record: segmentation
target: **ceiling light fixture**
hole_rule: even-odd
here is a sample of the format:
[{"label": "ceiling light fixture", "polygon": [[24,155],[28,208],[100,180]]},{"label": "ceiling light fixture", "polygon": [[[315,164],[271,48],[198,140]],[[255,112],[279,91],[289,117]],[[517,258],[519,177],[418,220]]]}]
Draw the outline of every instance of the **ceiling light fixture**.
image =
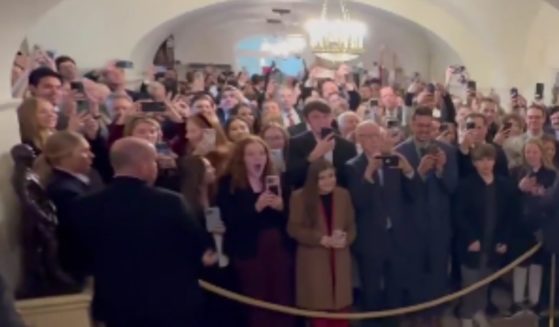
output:
[{"label": "ceiling light fixture", "polygon": [[308,34],[310,46],[313,52],[317,57],[334,62],[344,62],[356,59],[364,52],[364,40],[367,28],[364,23],[351,19],[344,0],[339,0],[341,12],[341,17],[333,19],[328,17],[328,0],[324,0],[321,17],[317,19],[311,19],[305,24],[305,28]]}]

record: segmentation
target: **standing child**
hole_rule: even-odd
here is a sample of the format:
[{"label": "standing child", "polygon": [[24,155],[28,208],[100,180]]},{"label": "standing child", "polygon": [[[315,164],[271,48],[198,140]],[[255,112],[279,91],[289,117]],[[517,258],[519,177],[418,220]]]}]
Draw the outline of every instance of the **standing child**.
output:
[{"label": "standing child", "polygon": [[[298,242],[296,261],[296,297],[297,305],[306,309],[332,311],[332,312],[345,311],[352,305],[351,256],[349,246],[354,240],[356,235],[354,220],[354,212],[349,193],[344,189],[337,186],[335,168],[330,162],[321,159],[312,163],[308,171],[306,181],[303,188],[295,192],[291,198],[290,215],[288,225],[288,234]],[[344,320],[314,319],[310,322],[312,327],[344,327],[349,326],[349,322]]]}]

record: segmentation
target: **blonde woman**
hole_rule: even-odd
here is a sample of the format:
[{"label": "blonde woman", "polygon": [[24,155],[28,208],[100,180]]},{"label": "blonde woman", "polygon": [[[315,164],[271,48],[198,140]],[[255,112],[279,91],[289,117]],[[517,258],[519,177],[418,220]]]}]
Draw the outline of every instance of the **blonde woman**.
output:
[{"label": "blonde woman", "polygon": [[[518,187],[522,193],[522,204],[529,207],[539,200],[539,196],[554,185],[557,175],[552,163],[546,155],[544,146],[541,140],[531,139],[525,143],[522,153],[522,165],[513,170],[512,174],[518,183]],[[524,303],[528,302],[528,309],[531,310],[538,306],[540,297],[543,271],[543,265],[546,255],[541,251],[513,270],[513,301],[512,312],[517,314],[525,310]],[[544,221],[548,220],[552,213],[547,210],[542,210],[531,213],[527,210],[523,210],[523,214],[518,222],[514,224],[513,233],[514,242],[512,243],[511,254],[512,258],[516,258],[527,251],[537,243],[536,233]]]},{"label": "blonde woman", "polygon": [[45,100],[33,97],[24,100],[17,110],[21,142],[28,145],[32,148],[36,155],[41,155],[47,139],[55,130],[58,120],[58,116],[52,104]]},{"label": "blonde woman", "polygon": [[177,162],[178,156],[173,150],[170,144],[166,142],[162,139],[162,133],[161,126],[158,121],[152,118],[143,116],[137,116],[128,121],[124,128],[124,137],[132,136],[143,139],[155,146],[157,151],[158,177],[155,183],[156,186],[179,192],[180,188],[180,180]]}]

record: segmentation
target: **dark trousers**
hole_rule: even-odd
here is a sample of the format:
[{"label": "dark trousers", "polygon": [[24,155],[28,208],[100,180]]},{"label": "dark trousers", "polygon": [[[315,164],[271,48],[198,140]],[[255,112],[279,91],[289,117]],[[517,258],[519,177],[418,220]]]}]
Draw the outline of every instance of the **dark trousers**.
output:
[{"label": "dark trousers", "polygon": [[[402,272],[407,268],[394,258],[378,258],[374,256],[362,256],[357,258],[358,266],[362,284],[361,295],[363,311],[376,311],[391,308],[401,307],[412,303],[411,290],[406,285],[401,277]],[[382,326],[386,323],[391,323],[392,320],[398,320],[397,318],[391,319],[380,319],[365,320],[361,323],[363,327],[375,327]]]},{"label": "dark trousers", "polygon": [[[273,229],[262,232],[259,236],[257,255],[248,259],[234,259],[234,265],[237,271],[241,292],[250,297],[261,300],[278,304],[289,305],[293,305],[293,276],[292,261],[287,251],[283,246],[282,236],[278,230]],[[295,327],[295,317],[260,309],[253,307],[248,307],[248,327]]]}]

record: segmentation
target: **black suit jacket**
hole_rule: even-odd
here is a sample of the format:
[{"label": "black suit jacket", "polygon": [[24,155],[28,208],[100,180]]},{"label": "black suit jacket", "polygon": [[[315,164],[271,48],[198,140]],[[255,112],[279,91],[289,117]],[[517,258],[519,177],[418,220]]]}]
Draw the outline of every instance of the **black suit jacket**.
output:
[{"label": "black suit jacket", "polygon": [[[259,240],[261,232],[270,229],[277,229],[283,237],[283,244],[286,250],[291,247],[290,241],[288,240],[286,231],[287,219],[287,205],[282,212],[275,210],[268,207],[260,212],[256,212],[255,204],[260,194],[253,192],[251,188],[243,189],[237,189],[231,194],[231,187],[232,177],[228,175],[222,178],[219,183],[219,190],[217,198],[217,203],[221,210],[227,231],[224,237],[224,252],[234,259],[247,259],[254,258],[258,253]],[[282,187],[284,203],[288,203],[286,196],[286,188]]]},{"label": "black suit jacket", "polygon": [[[410,254],[416,245],[417,230],[414,226],[414,219],[409,210],[410,206],[418,196],[420,184],[419,178],[416,173],[412,179],[406,178],[399,169],[383,169],[383,185],[381,185],[379,174],[375,174],[373,184],[363,178],[368,162],[367,156],[362,154],[347,162],[346,167],[349,188],[355,210],[358,234],[353,246],[358,256],[366,258],[385,258],[397,252],[399,255]],[[394,244],[399,247],[393,249]]]},{"label": "black suit jacket", "polygon": [[[291,185],[296,189],[302,187],[306,178],[307,170],[310,163],[307,159],[317,143],[312,131],[308,131],[300,135],[291,139],[289,147],[289,152],[287,164],[287,171]],[[354,144],[338,136],[335,136],[335,146],[333,152],[333,163],[336,169],[338,184],[341,186],[347,186],[344,170],[344,166],[347,161],[355,157],[357,154],[356,148]]]},{"label": "black suit jacket", "polygon": [[57,230],[58,248],[59,258],[63,269],[75,278],[77,282],[83,282],[83,275],[78,272],[73,259],[78,254],[73,245],[71,231],[69,226],[69,222],[71,214],[71,208],[73,204],[79,197],[84,196],[89,193],[91,189],[89,185],[72,175],[66,172],[54,168],[47,184],[46,190],[47,194],[55,206],[57,211],[57,215],[59,223]]},{"label": "black suit jacket", "polygon": [[179,194],[150,186],[138,179],[126,177],[117,177],[105,190],[78,200],[73,207],[71,224],[77,246],[80,250],[81,265],[84,271],[91,273],[95,279],[94,312],[96,318],[102,321],[137,321],[141,319],[148,321],[157,321],[170,320],[176,317],[178,321],[186,321],[181,318],[196,312],[202,300],[202,292],[197,282],[201,268],[201,260],[205,246],[203,233],[195,222],[195,218]]},{"label": "black suit jacket", "polygon": [[307,125],[303,120],[301,123],[288,127],[287,130],[290,137],[295,137],[300,135],[304,133],[308,130]]},{"label": "black suit jacket", "polygon": [[494,182],[496,202],[495,206],[496,214],[496,222],[494,231],[491,238],[491,244],[483,244],[487,203],[484,190],[487,185],[477,173],[469,176],[460,182],[457,194],[457,203],[455,215],[457,223],[457,240],[462,264],[471,268],[478,268],[480,264],[480,252],[468,252],[469,245],[478,240],[488,256],[488,264],[496,268],[506,256],[497,253],[495,249],[497,244],[507,244],[510,251],[512,226],[518,221],[521,210],[519,194],[511,179],[496,174]]}]

